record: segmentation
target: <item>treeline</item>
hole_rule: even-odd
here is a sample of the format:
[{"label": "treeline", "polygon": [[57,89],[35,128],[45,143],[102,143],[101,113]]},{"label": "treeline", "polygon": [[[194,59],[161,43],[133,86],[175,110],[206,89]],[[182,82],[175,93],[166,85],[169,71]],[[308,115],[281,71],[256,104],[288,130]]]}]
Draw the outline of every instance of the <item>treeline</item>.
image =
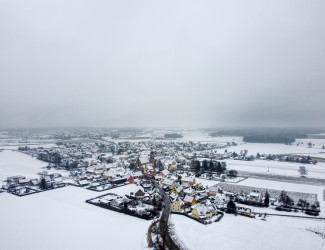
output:
[{"label": "treeline", "polygon": [[264,136],[277,137],[296,138],[294,139],[303,138],[308,138],[307,134],[315,134],[324,132],[324,129],[308,128],[248,128],[242,129],[220,129],[217,131],[209,130],[209,135],[213,137],[224,136],[238,136],[242,137],[253,136]]},{"label": "treeline", "polygon": [[40,152],[37,158],[40,160],[51,163],[55,163],[57,164],[61,163],[62,158],[60,154],[55,152],[53,154],[52,152],[44,153],[42,152],[41,154]]},{"label": "treeline", "polygon": [[283,136],[271,135],[250,135],[252,136],[247,136],[243,137],[243,141],[245,142],[258,143],[279,143],[290,144],[294,142],[295,140],[295,138]]},{"label": "treeline", "polygon": [[165,133],[164,138],[173,139],[177,138],[181,138],[184,137],[180,134],[174,133],[169,133],[171,134],[166,134]]}]

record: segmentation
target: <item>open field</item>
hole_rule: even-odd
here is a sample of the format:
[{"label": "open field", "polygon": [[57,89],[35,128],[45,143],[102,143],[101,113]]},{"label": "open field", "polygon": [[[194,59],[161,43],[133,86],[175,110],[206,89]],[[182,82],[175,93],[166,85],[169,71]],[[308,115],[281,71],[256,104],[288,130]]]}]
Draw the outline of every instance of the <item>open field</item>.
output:
[{"label": "open field", "polygon": [[298,177],[300,176],[298,172],[299,166],[305,166],[308,171],[308,177],[321,178],[325,178],[325,162],[319,162],[315,165],[311,164],[306,164],[286,162],[269,161],[265,160],[246,161],[232,160],[226,160],[228,169],[234,169],[238,171],[243,171],[270,174],[274,174],[281,175]]},{"label": "open field", "polygon": [[178,236],[188,249],[193,250],[206,250],[219,249],[236,250],[241,249],[286,250],[290,249],[301,250],[311,249],[316,250],[322,249],[322,244],[323,240],[316,234],[306,231],[306,228],[323,225],[323,222],[315,222],[315,220],[286,218],[268,217],[266,221],[231,215],[227,215],[219,222],[208,225],[204,225],[180,215],[172,214],[172,220],[175,225],[175,230]]},{"label": "open field", "polygon": [[[145,244],[145,234],[149,226],[150,222],[90,205],[84,202],[85,200],[96,196],[96,193],[85,189],[74,187],[66,187],[59,189],[53,190],[20,198],[10,194],[4,193],[0,195],[0,227],[1,249],[74,249],[143,249]],[[124,193],[128,193],[130,187],[126,186],[114,191],[120,194]]]}]

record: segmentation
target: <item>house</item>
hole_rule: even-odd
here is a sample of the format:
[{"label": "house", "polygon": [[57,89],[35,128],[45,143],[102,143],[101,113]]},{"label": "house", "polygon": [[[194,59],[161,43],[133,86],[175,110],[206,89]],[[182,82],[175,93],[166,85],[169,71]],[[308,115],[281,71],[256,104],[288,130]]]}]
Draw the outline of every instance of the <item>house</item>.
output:
[{"label": "house", "polygon": [[130,176],[127,181],[129,185],[130,184],[136,184],[135,180],[133,176]]},{"label": "house", "polygon": [[142,190],[144,189],[139,188],[137,192],[136,191],[134,195],[135,197],[135,198],[139,199],[143,199],[145,195],[144,191]]},{"label": "house", "polygon": [[192,205],[191,206],[198,204],[197,203],[196,199],[192,196],[186,195],[184,199],[184,203],[188,205]]},{"label": "house", "polygon": [[183,212],[184,210],[184,202],[179,198],[177,199],[173,202],[172,201],[171,207],[171,211],[178,212]]},{"label": "house", "polygon": [[141,184],[144,189],[148,189],[152,187],[152,182],[149,180],[143,180]]},{"label": "house", "polygon": [[181,186],[174,186],[171,191],[172,192],[176,193],[177,194],[181,193],[183,189]]},{"label": "house", "polygon": [[211,206],[207,206],[202,204],[197,204],[192,210],[192,217],[193,217],[199,220],[211,219],[213,215],[219,214],[218,213],[214,207],[210,205]]},{"label": "house", "polygon": [[213,186],[209,187],[209,188],[207,192],[207,195],[212,196],[216,196],[216,194],[222,192],[222,189],[218,186]]},{"label": "house", "polygon": [[182,190],[183,191],[185,195],[192,196],[196,195],[195,194],[195,190],[191,189],[193,188],[190,188]]},{"label": "house", "polygon": [[137,171],[135,172],[131,175],[135,178],[133,179],[137,179],[138,178],[139,179],[143,177],[143,173],[141,171]]},{"label": "house", "polygon": [[174,165],[169,165],[168,170],[170,171],[177,170],[177,165],[172,166]]},{"label": "house", "polygon": [[169,196],[169,197],[171,201],[172,202],[176,200],[179,196],[176,192],[171,192]]},{"label": "house", "polygon": [[125,183],[127,180],[127,178],[114,178],[116,179],[111,179],[110,182],[112,184],[116,184],[116,185]]},{"label": "house", "polygon": [[194,219],[202,220],[207,219],[207,213],[208,211],[206,206],[202,204],[198,204],[200,205],[196,205],[192,210],[192,217],[196,218]]},{"label": "house", "polygon": [[31,179],[29,182],[29,186],[38,186],[39,184],[39,179],[35,178],[36,179]]},{"label": "house", "polygon": [[252,216],[251,211],[251,209],[246,207],[241,207],[237,206],[237,210],[238,214],[251,217]]},{"label": "house", "polygon": [[159,173],[160,176],[165,177],[169,174],[169,171],[166,169],[165,169]]},{"label": "house", "polygon": [[162,183],[163,188],[169,188],[171,189],[177,185],[175,181],[171,179],[164,179]]},{"label": "house", "polygon": [[143,175],[147,178],[150,179],[155,179],[155,175],[154,172],[147,172]]},{"label": "house", "polygon": [[78,181],[79,186],[88,186],[90,184],[87,179],[83,180]]},{"label": "house", "polygon": [[186,182],[183,182],[181,185],[183,189],[186,189],[191,187],[190,183]]},{"label": "house", "polygon": [[214,201],[215,205],[219,208],[221,208],[225,207],[228,200],[228,199],[225,194],[217,193],[217,195],[215,197]]},{"label": "house", "polygon": [[189,177],[185,177],[181,179],[181,183],[187,182],[191,185],[194,185],[196,182],[195,177],[191,177],[193,176]]},{"label": "house", "polygon": [[251,202],[262,202],[262,194],[259,192],[254,190],[250,192],[248,196],[248,199],[247,200]]}]

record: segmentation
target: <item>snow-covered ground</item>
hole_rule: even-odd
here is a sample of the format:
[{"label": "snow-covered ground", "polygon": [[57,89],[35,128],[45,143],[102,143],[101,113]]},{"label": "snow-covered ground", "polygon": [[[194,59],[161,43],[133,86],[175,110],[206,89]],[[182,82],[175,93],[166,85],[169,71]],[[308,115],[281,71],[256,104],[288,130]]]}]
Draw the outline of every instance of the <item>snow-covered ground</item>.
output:
[{"label": "snow-covered ground", "polygon": [[[3,150],[0,154],[0,186],[3,185],[3,181],[5,181],[8,177],[17,175],[21,175],[27,178],[35,178],[39,177],[36,173],[43,171],[48,164],[48,163],[41,161],[26,154],[15,151],[7,150]],[[69,173],[65,171],[59,171],[56,170],[52,171],[48,171],[49,173],[53,172],[60,173],[63,175],[67,175]]]},{"label": "snow-covered ground", "polygon": [[[298,140],[305,144],[297,146],[295,142],[294,145],[277,144],[271,143],[243,143],[236,146],[231,146],[227,149],[229,153],[234,151],[238,153],[242,150],[247,150],[249,155],[256,155],[257,153],[264,154],[291,154],[308,155],[312,156],[325,158],[325,150],[321,146],[325,144],[325,139],[311,139],[313,140],[305,139]],[[317,143],[313,147],[309,148],[307,142]],[[222,149],[220,152],[224,152]]]},{"label": "snow-covered ground", "polygon": [[247,179],[237,184],[240,184],[238,185],[250,186],[254,187],[270,189],[283,190],[295,192],[310,193],[316,193],[316,195],[319,190],[321,190],[325,189],[323,188],[325,187],[300,184],[284,182],[266,180],[251,178],[247,178]]},{"label": "snow-covered ground", "polygon": [[[321,210],[320,215],[325,218],[325,202],[323,199],[323,193],[324,187],[320,186],[307,185],[301,184],[282,182],[272,181],[259,179],[249,178],[237,184],[239,184],[240,185],[267,189],[284,190],[290,192],[290,191],[295,192],[306,193],[317,194],[317,198],[320,203],[320,208]],[[270,213],[274,213],[274,211],[267,211]],[[261,211],[257,209],[256,209],[256,211]],[[325,222],[324,225],[325,227]]]},{"label": "snow-covered ground", "polygon": [[46,167],[48,164],[45,162],[36,159],[26,154],[14,151],[5,150],[1,152],[0,153],[0,182],[6,180],[7,177],[17,175],[22,175],[28,178],[34,178],[38,177],[36,173],[42,171],[42,167]]},{"label": "snow-covered ground", "polygon": [[325,178],[325,162],[319,162],[315,165],[311,164],[307,164],[287,162],[270,161],[264,160],[247,161],[231,160],[230,159],[226,160],[227,164],[227,170],[234,169],[238,171],[244,171],[260,173],[266,173],[282,175],[293,176],[298,177],[300,176],[298,172],[299,166],[304,166],[307,168],[309,177],[320,178]]},{"label": "snow-covered ground", "polygon": [[[150,221],[143,220],[101,208],[85,203],[86,199],[94,197],[99,194],[85,189],[74,187],[67,187],[23,197],[19,197],[6,193],[0,194],[0,229],[1,249],[67,249],[76,249],[80,250],[85,249],[143,249],[146,244],[145,237]],[[132,186],[125,186],[109,192],[127,193]]]},{"label": "snow-covered ground", "polygon": [[272,217],[268,217],[266,221],[231,215],[226,214],[220,222],[207,225],[201,224],[184,216],[172,214],[171,218],[174,223],[176,232],[181,241],[191,250],[200,250],[225,249],[229,250],[248,249],[256,249],[271,250],[278,249],[289,250],[287,249],[302,250],[311,249],[315,250],[322,249],[323,240],[315,234],[306,230],[306,228],[318,226],[324,226],[324,222],[315,221],[315,220]]}]

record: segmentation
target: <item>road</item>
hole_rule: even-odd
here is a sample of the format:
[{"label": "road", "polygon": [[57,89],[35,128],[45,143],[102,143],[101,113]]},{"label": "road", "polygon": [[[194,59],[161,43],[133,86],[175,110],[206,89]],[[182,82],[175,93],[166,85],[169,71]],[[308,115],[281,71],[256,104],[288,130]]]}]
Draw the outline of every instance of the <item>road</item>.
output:
[{"label": "road", "polygon": [[175,243],[171,237],[168,230],[168,222],[171,211],[170,205],[170,201],[169,197],[163,190],[154,180],[154,186],[158,189],[163,198],[163,209],[159,224],[160,232],[166,232],[166,236],[165,241],[166,247],[171,250],[181,250]]}]

